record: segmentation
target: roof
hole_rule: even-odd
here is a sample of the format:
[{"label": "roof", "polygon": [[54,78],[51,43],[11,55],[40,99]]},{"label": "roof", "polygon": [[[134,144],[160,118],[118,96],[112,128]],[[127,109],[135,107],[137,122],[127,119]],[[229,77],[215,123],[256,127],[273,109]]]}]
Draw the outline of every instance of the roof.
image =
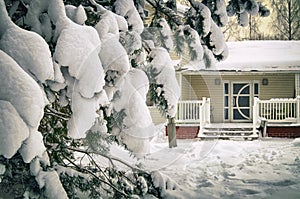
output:
[{"label": "roof", "polygon": [[219,62],[216,66],[216,70],[221,71],[300,71],[300,41],[277,41],[273,40],[271,41],[251,41],[231,42],[227,42],[229,50],[229,54],[228,58],[224,61]]}]

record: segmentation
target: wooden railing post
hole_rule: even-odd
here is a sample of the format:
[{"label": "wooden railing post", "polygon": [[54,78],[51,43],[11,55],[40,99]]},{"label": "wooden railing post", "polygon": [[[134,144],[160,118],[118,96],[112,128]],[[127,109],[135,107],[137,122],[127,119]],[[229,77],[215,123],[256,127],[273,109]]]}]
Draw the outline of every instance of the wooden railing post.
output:
[{"label": "wooden railing post", "polygon": [[205,110],[206,116],[206,124],[210,124],[211,120],[210,122],[210,116],[211,112],[210,107],[210,98],[207,98]]},{"label": "wooden railing post", "polygon": [[259,99],[256,97],[254,97],[253,112],[253,134],[256,134],[256,128],[259,117]]},{"label": "wooden railing post", "polygon": [[205,107],[206,99],[204,96],[202,99],[202,104],[200,106],[199,110],[200,122],[199,126],[200,130],[199,129],[199,134],[203,134],[203,130],[204,126],[205,116],[204,111],[205,113]]}]

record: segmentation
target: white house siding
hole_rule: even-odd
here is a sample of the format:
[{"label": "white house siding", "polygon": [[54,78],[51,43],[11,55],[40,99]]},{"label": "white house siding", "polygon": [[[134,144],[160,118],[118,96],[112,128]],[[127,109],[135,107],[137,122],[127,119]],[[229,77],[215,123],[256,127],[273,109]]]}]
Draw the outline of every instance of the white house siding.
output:
[{"label": "white house siding", "polygon": [[[182,100],[200,100],[204,97],[211,97],[211,112],[212,116],[211,118],[212,122],[223,122],[223,113],[224,109],[223,104],[223,83],[226,82],[238,81],[245,82],[254,82],[259,83],[259,99],[284,98],[291,98],[295,97],[295,74],[285,74],[281,73],[273,74],[251,73],[245,74],[238,74],[234,75],[232,74],[224,73],[220,75],[215,73],[214,75],[201,74],[183,75],[182,82]],[[268,85],[262,85],[262,79],[268,79]]]}]

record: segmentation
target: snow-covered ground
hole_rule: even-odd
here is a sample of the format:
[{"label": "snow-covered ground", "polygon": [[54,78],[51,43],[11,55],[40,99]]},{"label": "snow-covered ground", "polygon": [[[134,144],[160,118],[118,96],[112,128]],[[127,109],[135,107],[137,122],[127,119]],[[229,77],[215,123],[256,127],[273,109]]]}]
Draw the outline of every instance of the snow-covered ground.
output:
[{"label": "snow-covered ground", "polygon": [[[151,171],[158,170],[162,173],[168,176],[179,184],[182,190],[178,193],[181,197],[177,198],[220,198],[224,199],[228,198],[232,199],[237,198],[260,198],[273,199],[286,198],[293,199],[300,198],[300,139],[283,139],[267,138],[260,140],[251,141],[233,140],[207,140],[203,141],[193,140],[178,140],[178,147],[171,149],[168,146],[167,137],[161,137],[151,142],[151,154],[147,155],[141,162],[146,169]],[[126,155],[125,151],[115,148],[111,151],[113,155],[121,157],[123,160]],[[127,161],[133,161],[128,158]]]}]

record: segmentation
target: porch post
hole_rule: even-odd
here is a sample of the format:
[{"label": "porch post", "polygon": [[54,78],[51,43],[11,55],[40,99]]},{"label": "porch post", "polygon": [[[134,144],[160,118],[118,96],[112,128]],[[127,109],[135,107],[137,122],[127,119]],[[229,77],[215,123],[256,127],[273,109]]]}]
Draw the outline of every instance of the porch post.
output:
[{"label": "porch post", "polygon": [[296,106],[297,110],[296,108],[297,114],[297,116],[296,114],[297,118],[297,122],[299,125],[300,121],[300,95],[298,95],[297,98],[297,105]]}]

